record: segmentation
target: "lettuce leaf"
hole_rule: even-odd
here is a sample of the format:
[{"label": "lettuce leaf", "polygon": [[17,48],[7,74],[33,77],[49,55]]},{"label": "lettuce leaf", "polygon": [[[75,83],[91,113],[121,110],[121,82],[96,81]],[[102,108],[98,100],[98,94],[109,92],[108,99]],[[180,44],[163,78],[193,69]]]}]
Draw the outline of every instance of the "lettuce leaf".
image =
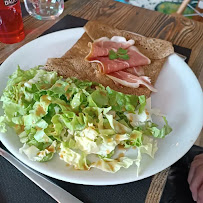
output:
[{"label": "lettuce leaf", "polygon": [[37,147],[33,145],[29,146],[29,145],[25,143],[22,148],[19,149],[20,153],[23,153],[28,156],[29,159],[33,161],[45,162],[48,161],[52,159],[55,152],[56,152],[56,148],[57,144],[55,140],[54,142],[45,149],[43,150],[38,149]]},{"label": "lettuce leaf", "polygon": [[60,147],[60,151],[59,153],[60,159],[64,160],[64,161],[70,165],[72,165],[75,169],[84,170],[89,170],[89,167],[87,163],[86,154],[82,152],[80,153],[78,153],[66,146],[66,143],[61,143]]},{"label": "lettuce leaf", "polygon": [[167,135],[172,131],[172,129],[168,124],[168,122],[164,116],[163,119],[165,123],[165,125],[160,129],[159,129],[157,124],[150,122],[152,121],[147,121],[141,125],[137,127],[135,127],[135,129],[143,132],[143,134],[150,136],[152,136],[156,138],[163,138]]},{"label": "lettuce leaf", "polygon": [[124,168],[128,168],[133,164],[133,160],[127,157],[122,157],[118,160],[117,160],[106,158],[103,159],[98,161],[91,164],[91,167],[97,168],[103,171],[107,172],[114,173],[121,169],[122,167]]},{"label": "lettuce leaf", "polygon": [[5,133],[7,131],[6,126],[5,120],[4,116],[0,116],[0,132]]},{"label": "lettuce leaf", "polygon": [[124,145],[124,148],[139,147],[142,145],[142,139],[143,135],[142,132],[135,130],[133,130],[129,136],[129,139],[121,142],[122,145]]},{"label": "lettuce leaf", "polygon": [[142,154],[147,154],[152,158],[154,158],[154,156],[156,152],[158,149],[157,145],[157,141],[149,137],[145,136],[143,138],[143,144],[138,147],[137,150],[138,148],[138,153],[137,157],[135,161],[135,163],[137,167],[137,177],[139,174],[141,169],[140,165],[141,167]]},{"label": "lettuce leaf", "polygon": [[138,97],[139,101],[139,114],[140,114],[144,111],[146,104],[146,97],[143,95],[142,95]]},{"label": "lettuce leaf", "polygon": [[137,107],[138,103],[138,97],[135,95],[126,95],[120,92],[115,91],[113,90],[109,87],[107,87],[106,90],[108,94],[109,102],[109,106],[111,106],[113,111],[114,110],[120,112],[126,111],[130,112],[134,112],[136,107]]}]

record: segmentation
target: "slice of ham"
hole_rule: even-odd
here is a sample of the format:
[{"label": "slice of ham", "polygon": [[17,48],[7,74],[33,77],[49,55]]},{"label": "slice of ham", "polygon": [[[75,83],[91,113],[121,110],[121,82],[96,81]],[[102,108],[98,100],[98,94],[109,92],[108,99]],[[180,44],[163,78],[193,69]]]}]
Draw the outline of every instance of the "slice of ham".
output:
[{"label": "slice of ham", "polygon": [[[100,68],[100,72],[106,74],[110,78],[117,84],[121,86],[125,86],[133,88],[138,88],[140,85],[145,87],[154,92],[158,91],[151,85],[150,79],[144,75],[144,70],[142,66],[147,65],[151,63],[150,59],[142,54],[134,45],[134,40],[127,40],[123,37],[116,36],[110,39],[106,37],[103,37],[93,42],[88,44],[91,48],[90,52],[85,59],[90,62],[94,62],[98,63]],[[112,50],[115,52],[120,48],[127,50],[127,54],[130,58],[128,60],[124,60],[119,58],[113,60],[109,59],[109,51]]]},{"label": "slice of ham", "polygon": [[132,74],[136,76],[144,76],[144,68],[141,66],[136,66],[138,67],[128,68],[124,70],[124,71]]},{"label": "slice of ham", "polygon": [[145,86],[146,87],[150,90],[154,92],[158,92],[157,91],[152,85],[149,78],[145,76],[141,76],[139,77],[127,72],[122,71],[119,71],[112,73],[106,75],[110,78],[115,82],[121,84],[121,85],[133,88],[137,88],[141,85]]},{"label": "slice of ham", "polygon": [[103,37],[98,39],[94,41],[94,43],[89,42],[88,45],[91,49],[90,53],[86,56],[86,58],[88,61],[92,61],[91,60],[101,56],[108,56],[110,50],[112,50],[116,51],[120,48],[125,49],[127,49],[135,43],[134,40],[130,40],[126,41],[125,37],[115,36],[110,39],[106,37]]},{"label": "slice of ham", "polygon": [[[107,38],[101,38],[97,40],[94,43],[90,43],[91,50],[89,54],[87,55],[86,60],[90,62],[95,62],[100,64],[100,72],[106,74],[126,69],[127,68],[145,65],[150,64],[151,62],[149,58],[140,53],[138,49],[134,46],[131,44],[134,44],[134,41],[126,41],[126,39],[125,38],[117,36],[110,40]],[[111,49],[115,51],[119,48],[124,48],[128,50],[127,55],[128,53],[129,59],[130,60],[124,60],[120,59],[110,60],[108,56]]]},{"label": "slice of ham", "polygon": [[111,60],[107,57],[98,57],[93,60],[89,62],[95,62],[100,64],[100,66],[98,67],[100,67],[99,71],[102,73],[106,74],[114,72],[125,69],[130,67],[129,62],[128,62],[124,60],[114,59],[116,60]]}]

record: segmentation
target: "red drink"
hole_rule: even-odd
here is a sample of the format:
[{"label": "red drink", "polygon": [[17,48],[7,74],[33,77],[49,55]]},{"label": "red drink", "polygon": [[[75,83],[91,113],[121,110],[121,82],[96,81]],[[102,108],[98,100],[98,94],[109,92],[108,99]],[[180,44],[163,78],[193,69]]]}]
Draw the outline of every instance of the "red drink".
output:
[{"label": "red drink", "polygon": [[24,39],[25,35],[24,34],[22,16],[21,12],[20,1],[18,0],[0,0],[0,42],[11,44],[19,42]]}]

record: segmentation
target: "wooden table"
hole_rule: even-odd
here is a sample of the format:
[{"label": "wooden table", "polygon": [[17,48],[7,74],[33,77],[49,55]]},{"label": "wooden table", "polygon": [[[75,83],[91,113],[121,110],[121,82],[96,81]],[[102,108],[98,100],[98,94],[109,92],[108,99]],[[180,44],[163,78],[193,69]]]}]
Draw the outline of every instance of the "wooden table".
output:
[{"label": "wooden table", "polygon": [[[71,15],[89,20],[98,19],[115,26],[121,29],[125,29],[143,35],[167,40],[173,43],[173,44],[188,48],[192,50],[189,65],[199,80],[203,87],[203,73],[202,69],[203,65],[203,24],[200,22],[190,20],[181,16],[172,16],[153,11],[148,10],[110,0],[70,0],[65,3],[65,9],[62,15],[56,21],[40,21],[28,16],[24,17],[24,26],[26,37],[22,42],[11,45],[7,45],[0,43],[0,63],[2,63],[10,54],[23,45],[36,38],[61,19],[68,14]],[[168,172],[168,168],[154,176],[145,202],[159,202]],[[196,143],[198,145],[203,146],[203,134],[202,132]]]}]

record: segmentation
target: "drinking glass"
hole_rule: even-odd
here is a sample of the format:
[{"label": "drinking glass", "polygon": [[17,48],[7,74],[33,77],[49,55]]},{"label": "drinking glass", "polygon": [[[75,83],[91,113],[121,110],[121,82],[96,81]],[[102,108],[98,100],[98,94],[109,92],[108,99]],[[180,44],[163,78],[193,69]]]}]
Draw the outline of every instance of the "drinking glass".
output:
[{"label": "drinking glass", "polygon": [[19,42],[23,40],[25,36],[24,34],[23,23],[22,17],[20,4],[20,0],[0,0],[0,42],[8,44],[11,44]]},{"label": "drinking glass", "polygon": [[64,0],[24,0],[26,9],[30,15],[40,20],[53,20],[55,19],[63,12],[64,8]]}]

